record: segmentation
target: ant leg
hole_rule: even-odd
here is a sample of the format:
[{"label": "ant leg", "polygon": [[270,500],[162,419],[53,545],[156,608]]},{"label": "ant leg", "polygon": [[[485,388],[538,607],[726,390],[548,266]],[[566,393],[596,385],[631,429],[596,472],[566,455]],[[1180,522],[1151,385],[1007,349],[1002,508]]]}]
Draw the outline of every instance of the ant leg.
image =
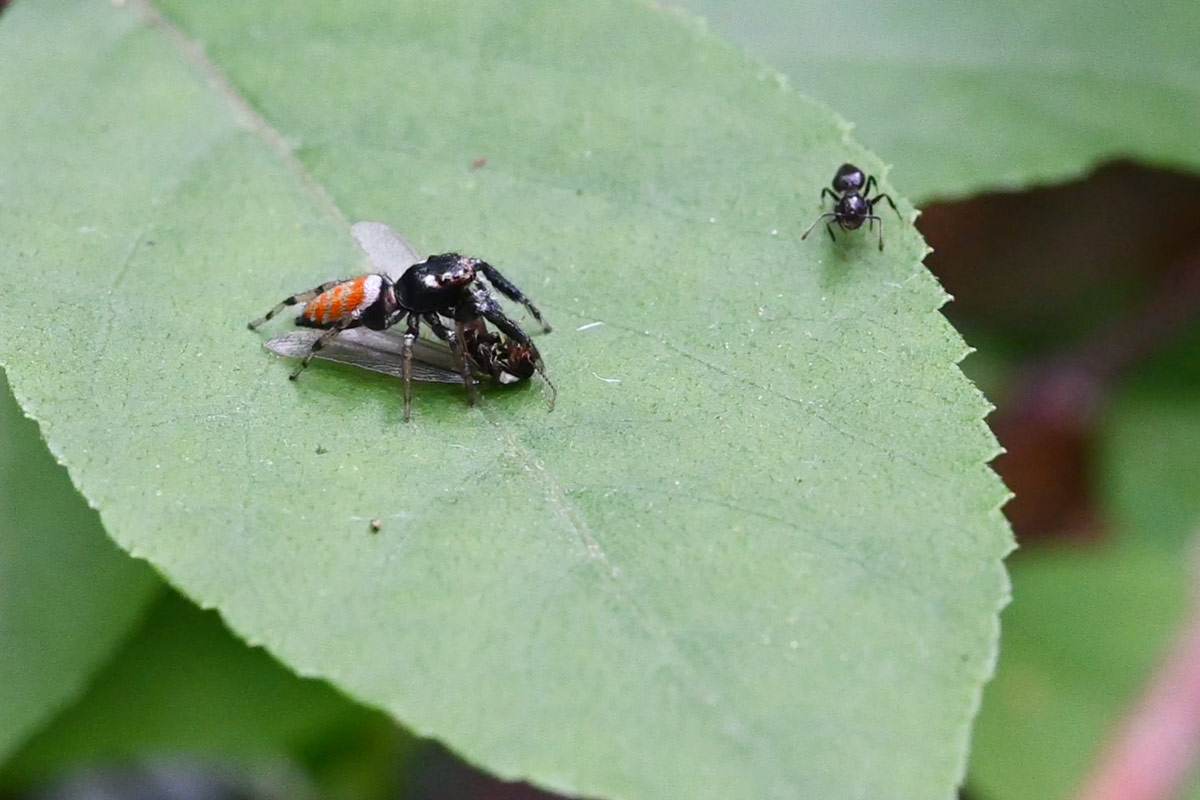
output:
[{"label": "ant leg", "polygon": [[839,198],[836,193],[829,188],[825,186],[822,190],[820,197],[820,199],[822,206],[826,196],[827,195],[833,200],[835,204],[838,202]]},{"label": "ant leg", "polygon": [[865,184],[861,193],[865,197],[870,195],[874,188],[877,188],[877,183],[874,176],[868,176]]},{"label": "ant leg", "polygon": [[557,391],[556,387],[549,377],[540,358],[535,362],[535,368],[550,389],[551,394],[548,403],[548,411],[553,411],[557,397]]},{"label": "ant leg", "polygon": [[551,391],[551,395],[548,404],[548,411],[553,411],[557,397],[557,388],[549,377],[540,358],[536,362],[535,367]]},{"label": "ant leg", "polygon": [[419,333],[419,321],[417,315],[409,313],[406,332],[403,342],[403,412],[405,423],[411,420],[411,409],[413,345]]},{"label": "ant leg", "polygon": [[557,396],[557,390],[554,384],[549,378],[537,347],[529,337],[513,320],[506,316],[498,304],[489,298],[481,300],[477,297],[472,305],[474,309],[478,314],[494,324],[497,328],[511,339],[528,348],[533,354],[535,361],[535,368],[551,390],[548,410],[553,410]]},{"label": "ant leg", "polygon": [[478,395],[473,377],[471,373],[471,367],[465,351],[464,343],[465,339],[462,329],[462,323],[456,321],[454,334],[450,342],[451,348],[456,358],[466,391],[468,404],[472,406],[478,402]]},{"label": "ant leg", "polygon": [[352,327],[358,322],[356,317],[348,317],[329,329],[313,342],[307,354],[289,376],[292,381],[297,380],[299,376],[308,366],[317,353],[322,349],[335,337],[347,328]]},{"label": "ant leg", "polygon": [[875,221],[879,222],[880,226],[879,237],[879,249],[882,253],[883,249],[883,223],[882,218],[875,215],[871,215],[867,217],[868,220]]},{"label": "ant leg", "polygon": [[836,242],[836,237],[832,229],[832,224],[827,222],[826,229],[830,236],[832,241]]},{"label": "ant leg", "polygon": [[873,205],[881,199],[885,199],[889,204],[897,215],[903,219],[892,199],[889,195],[881,193],[869,201]]},{"label": "ant leg", "polygon": [[301,302],[306,302],[345,281],[336,280],[324,283],[308,291],[299,293],[284,299],[262,317],[251,321],[248,325],[249,330],[255,330],[263,324],[272,318],[286,307],[293,306]]},{"label": "ant leg", "polygon": [[802,235],[801,239],[804,240],[817,225],[820,221],[830,218],[836,218],[836,214],[828,212],[819,216]]},{"label": "ant leg", "polygon": [[522,293],[520,289],[503,276],[496,268],[485,262],[481,262],[477,267],[497,290],[510,299],[523,305],[542,327],[544,333],[548,333],[552,330],[550,325],[546,323],[537,307]]}]

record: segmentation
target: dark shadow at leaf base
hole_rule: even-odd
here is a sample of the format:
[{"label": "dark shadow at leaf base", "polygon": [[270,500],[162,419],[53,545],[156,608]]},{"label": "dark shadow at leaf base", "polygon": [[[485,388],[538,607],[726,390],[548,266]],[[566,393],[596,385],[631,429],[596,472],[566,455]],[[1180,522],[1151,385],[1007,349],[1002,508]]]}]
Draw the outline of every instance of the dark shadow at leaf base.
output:
[{"label": "dark shadow at leaf base", "polygon": [[402,796],[407,800],[568,800],[567,796],[557,794],[536,788],[524,782],[505,782],[477,769],[463,761],[438,743],[432,743],[415,759]]},{"label": "dark shadow at leaf base", "polygon": [[[1021,544],[1047,538],[1094,541],[1105,527],[1095,492],[1096,427],[1116,381],[1194,327],[1200,310],[1200,178],[1126,163],[1107,164],[1079,182],[1021,193],[994,194],[928,208],[918,223],[934,250],[926,262],[956,299],[945,312],[970,340],[989,339],[988,351],[1010,350],[1009,365],[993,372],[1000,380],[980,381],[998,407],[990,422],[1006,452],[995,464],[1015,496],[1005,509]],[[980,359],[969,359],[963,367],[971,374]]]},{"label": "dark shadow at leaf base", "polygon": [[311,788],[291,775],[281,773],[257,775],[193,763],[181,763],[139,766],[122,768],[81,770],[58,780],[46,787],[15,795],[4,795],[3,800],[164,800],[313,800],[316,796]]}]

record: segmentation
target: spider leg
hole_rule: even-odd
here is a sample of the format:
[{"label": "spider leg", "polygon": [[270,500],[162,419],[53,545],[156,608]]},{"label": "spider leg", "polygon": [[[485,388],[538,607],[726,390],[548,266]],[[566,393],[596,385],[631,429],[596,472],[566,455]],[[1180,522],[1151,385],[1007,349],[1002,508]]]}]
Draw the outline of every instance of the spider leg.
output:
[{"label": "spider leg", "polygon": [[406,422],[411,420],[411,409],[413,344],[419,334],[419,317],[415,314],[409,313],[407,321],[407,329],[403,343],[403,415]]},{"label": "spider leg", "polygon": [[467,394],[468,405],[474,406],[478,400],[478,394],[471,371],[470,363],[465,352],[464,342],[465,338],[462,334],[462,323],[456,321],[454,334],[450,342],[451,348],[457,360]]},{"label": "spider leg", "polygon": [[836,219],[836,214],[831,212],[827,212],[820,215],[809,227],[802,235],[801,239],[804,240],[817,225],[817,224],[823,220],[831,218]]},{"label": "spider leg", "polygon": [[446,327],[441,318],[435,313],[429,313],[422,316],[425,322],[438,338],[452,345],[456,336],[455,332]]},{"label": "spider leg", "polygon": [[551,332],[551,326],[545,322],[538,308],[511,282],[506,278],[493,266],[485,262],[481,262],[477,267],[494,287],[508,298],[523,305],[541,326],[545,333]]},{"label": "spider leg", "polygon": [[297,380],[299,376],[307,367],[318,351],[322,349],[335,337],[343,331],[358,324],[358,317],[347,317],[328,329],[317,339],[313,342],[308,352],[298,365],[288,377],[292,380]]},{"label": "spider leg", "polygon": [[494,299],[486,295],[474,295],[469,302],[469,306],[475,313],[491,322],[502,332],[510,338],[529,348],[540,358],[536,346],[526,332],[513,320],[505,314],[503,310]]},{"label": "spider leg", "polygon": [[289,296],[279,303],[262,317],[253,320],[248,324],[249,330],[255,330],[285,308],[302,302],[306,302],[316,297],[322,293],[345,281],[341,280],[337,280],[324,283],[310,290]]}]

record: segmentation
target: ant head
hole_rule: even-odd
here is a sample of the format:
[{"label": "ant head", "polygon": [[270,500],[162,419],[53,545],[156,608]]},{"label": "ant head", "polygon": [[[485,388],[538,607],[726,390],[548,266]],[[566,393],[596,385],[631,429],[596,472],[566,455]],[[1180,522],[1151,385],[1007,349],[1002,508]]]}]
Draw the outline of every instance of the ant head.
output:
[{"label": "ant head", "polygon": [[531,377],[536,370],[538,357],[530,348],[510,340],[501,347],[502,351],[497,359],[497,363],[503,371],[499,379],[501,383],[514,383]]},{"label": "ant head", "polygon": [[865,181],[864,173],[854,165],[847,163],[841,166],[836,172],[831,185],[839,193],[862,191]]}]

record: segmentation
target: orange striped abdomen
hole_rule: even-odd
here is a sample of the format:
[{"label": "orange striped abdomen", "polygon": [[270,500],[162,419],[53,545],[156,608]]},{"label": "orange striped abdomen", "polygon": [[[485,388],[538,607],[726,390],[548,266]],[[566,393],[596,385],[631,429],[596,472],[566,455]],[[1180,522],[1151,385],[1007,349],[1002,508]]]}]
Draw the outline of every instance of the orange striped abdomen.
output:
[{"label": "orange striped abdomen", "polygon": [[309,301],[300,314],[309,324],[319,327],[328,327],[340,322],[371,305],[378,298],[381,281],[379,275],[368,275],[340,283]]}]

